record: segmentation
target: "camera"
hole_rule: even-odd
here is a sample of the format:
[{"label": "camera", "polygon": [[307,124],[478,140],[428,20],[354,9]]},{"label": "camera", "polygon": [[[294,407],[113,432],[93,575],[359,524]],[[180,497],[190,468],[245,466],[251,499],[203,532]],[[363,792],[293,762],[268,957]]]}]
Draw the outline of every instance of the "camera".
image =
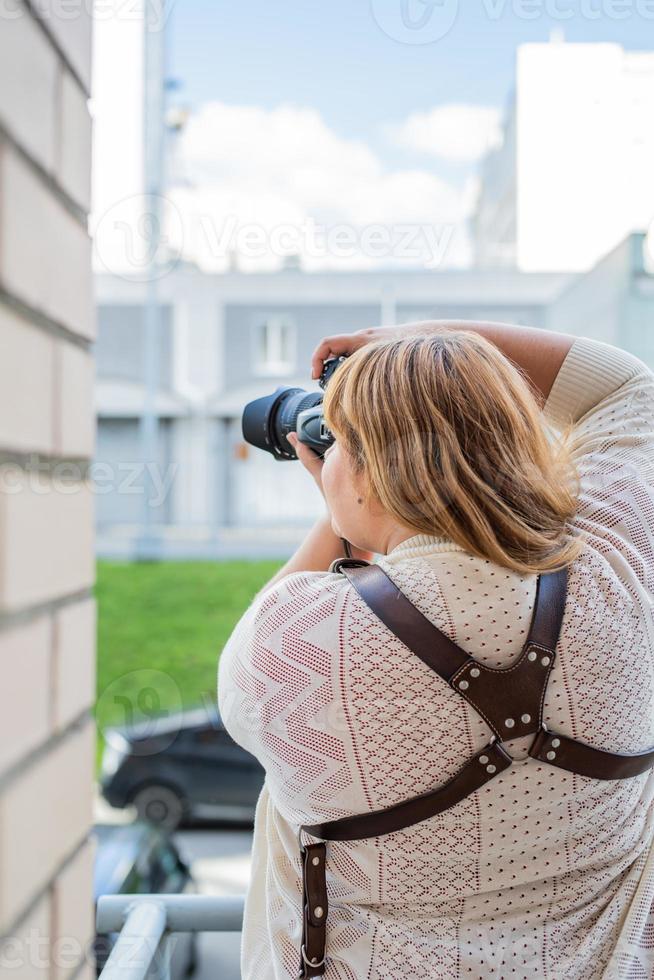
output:
[{"label": "camera", "polygon": [[249,402],[245,407],[242,419],[242,433],[246,442],[272,454],[277,461],[288,461],[297,459],[297,455],[285,436],[294,431],[301,442],[307,445],[321,457],[334,441],[334,437],[326,425],[322,412],[323,392],[328,382],[345,358],[341,356],[325,360],[319,382],[322,391],[309,392],[301,388],[281,386],[274,393]]}]

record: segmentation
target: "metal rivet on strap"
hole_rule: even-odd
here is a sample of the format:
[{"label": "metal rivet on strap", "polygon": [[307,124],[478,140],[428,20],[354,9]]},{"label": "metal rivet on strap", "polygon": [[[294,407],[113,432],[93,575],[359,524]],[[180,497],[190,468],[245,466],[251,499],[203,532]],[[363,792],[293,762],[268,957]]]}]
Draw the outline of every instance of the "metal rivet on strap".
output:
[{"label": "metal rivet on strap", "polygon": [[521,715],[521,721],[526,724],[530,722],[532,717],[528,714],[526,713]]},{"label": "metal rivet on strap", "polygon": [[541,664],[544,666],[548,666],[551,658],[548,656],[543,656],[541,660]]},{"label": "metal rivet on strap", "polygon": [[547,760],[552,760],[556,758],[556,752],[552,751],[548,751],[546,755]]},{"label": "metal rivet on strap", "polygon": [[486,771],[491,774],[495,772],[496,770],[496,766],[492,764],[486,766]]},{"label": "metal rivet on strap", "polygon": [[515,726],[515,722],[513,718],[507,718],[504,723],[507,728],[511,728]]},{"label": "metal rivet on strap", "polygon": [[489,757],[488,756],[484,754],[479,757],[479,761],[480,763],[485,765],[489,761]]},{"label": "metal rivet on strap", "polygon": [[320,859],[318,856],[314,856],[312,859],[312,863],[315,867],[316,866],[320,864]]},{"label": "metal rivet on strap", "polygon": [[558,748],[560,745],[560,739],[556,738],[553,738],[551,744],[553,748]]},{"label": "metal rivet on strap", "polygon": [[460,681],[458,685],[460,689],[464,690],[468,688],[469,684],[467,683],[469,682],[464,679]]},{"label": "metal rivet on strap", "polygon": [[535,661],[537,657],[537,653],[533,650],[531,650],[528,654],[528,660],[533,662],[534,661]]},{"label": "metal rivet on strap", "polygon": [[320,918],[323,916],[324,912],[323,908],[321,906],[317,906],[314,910],[314,914],[316,918]]},{"label": "metal rivet on strap", "polygon": [[479,668],[475,667],[473,667],[470,671],[470,676],[475,678],[479,676],[480,672]]}]

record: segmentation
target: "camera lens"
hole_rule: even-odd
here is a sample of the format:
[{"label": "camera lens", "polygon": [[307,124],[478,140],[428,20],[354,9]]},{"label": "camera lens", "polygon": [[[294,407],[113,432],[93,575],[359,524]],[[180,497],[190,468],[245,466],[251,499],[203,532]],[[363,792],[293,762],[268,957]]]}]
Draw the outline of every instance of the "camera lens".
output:
[{"label": "camera lens", "polygon": [[243,437],[248,443],[271,453],[277,460],[297,460],[297,455],[286,438],[289,433],[296,431],[299,413],[323,404],[323,392],[308,392],[300,388],[280,387],[273,394],[252,401],[245,407],[242,422]]},{"label": "camera lens", "polygon": [[[321,455],[335,439],[325,424],[322,413],[323,391],[308,392],[303,389],[294,387],[279,387],[273,394],[251,401],[244,409],[242,420],[243,437],[249,444],[268,452],[280,461],[297,459],[297,455],[285,437],[292,432],[296,432],[299,440]],[[325,361],[319,384],[324,389],[335,371],[345,358],[341,356],[332,358]]]}]

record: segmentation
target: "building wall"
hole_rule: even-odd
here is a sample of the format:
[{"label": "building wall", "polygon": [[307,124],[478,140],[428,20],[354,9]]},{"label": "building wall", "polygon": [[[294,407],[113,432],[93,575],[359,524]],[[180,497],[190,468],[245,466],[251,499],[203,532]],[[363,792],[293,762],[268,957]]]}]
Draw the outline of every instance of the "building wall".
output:
[{"label": "building wall", "polygon": [[654,126],[654,52],[629,51],[614,43],[570,43],[556,42],[521,44],[516,59],[516,99],[505,120],[503,146],[492,151],[482,165],[480,190],[473,222],[476,258],[481,268],[501,268],[513,259],[517,268],[526,272],[555,270],[584,273],[595,265],[631,232],[645,231],[654,219]]},{"label": "building wall", "polygon": [[491,150],[482,163],[480,187],[472,222],[476,265],[480,268],[516,267],[516,209],[517,205],[516,168],[516,105],[514,96],[509,104],[504,120],[501,145]]},{"label": "building wall", "polygon": [[654,54],[624,51],[618,44],[528,44],[519,48],[517,70],[517,264],[523,270],[560,269],[574,271],[587,271],[631,232],[646,229],[654,216],[654,190],[650,176],[654,167],[654,132],[651,123],[654,106]]},{"label": "building wall", "polygon": [[335,330],[335,325],[347,323],[349,330],[363,329],[379,322],[380,306],[367,304],[311,303],[296,304],[290,291],[286,303],[225,305],[223,316],[224,346],[219,356],[229,367],[225,380],[225,388],[229,389],[260,378],[257,369],[255,346],[255,332],[262,323],[274,317],[285,317],[292,323],[295,335],[293,362],[289,374],[307,375],[312,352],[321,337]]},{"label": "building wall", "polygon": [[579,277],[565,289],[548,310],[548,326],[552,329],[576,335],[584,335],[613,344],[623,345],[622,336],[626,326],[626,302],[629,294],[633,272],[634,243],[639,238],[629,237],[613,250],[589,272]]},{"label": "building wall", "polygon": [[[98,376],[139,382],[143,377],[143,346],[145,311],[143,306],[99,306],[97,313],[97,336],[95,348]],[[157,374],[158,382],[161,388],[170,389],[172,382],[172,327],[170,306],[162,307],[160,314]]]},{"label": "building wall", "polygon": [[95,442],[92,409],[93,367],[89,349],[93,334],[89,240],[86,223],[89,195],[91,125],[88,112],[91,26],[86,3],[58,17],[55,4],[5,4],[0,25],[0,564],[0,972],[4,977],[62,980],[93,975],[85,954],[94,929],[91,889],[92,847],[87,836],[91,820],[94,729],[90,709],[94,696],[93,506],[86,474]]}]

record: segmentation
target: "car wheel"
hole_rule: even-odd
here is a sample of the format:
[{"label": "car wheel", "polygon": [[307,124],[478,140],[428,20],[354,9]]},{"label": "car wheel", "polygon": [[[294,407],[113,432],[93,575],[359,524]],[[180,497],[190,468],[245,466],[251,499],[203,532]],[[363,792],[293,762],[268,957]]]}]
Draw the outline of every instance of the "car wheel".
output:
[{"label": "car wheel", "polygon": [[186,806],[176,791],[167,786],[159,785],[148,785],[137,791],[132,801],[137,811],[138,818],[163,829],[169,831],[175,830],[180,824],[185,816]]}]

